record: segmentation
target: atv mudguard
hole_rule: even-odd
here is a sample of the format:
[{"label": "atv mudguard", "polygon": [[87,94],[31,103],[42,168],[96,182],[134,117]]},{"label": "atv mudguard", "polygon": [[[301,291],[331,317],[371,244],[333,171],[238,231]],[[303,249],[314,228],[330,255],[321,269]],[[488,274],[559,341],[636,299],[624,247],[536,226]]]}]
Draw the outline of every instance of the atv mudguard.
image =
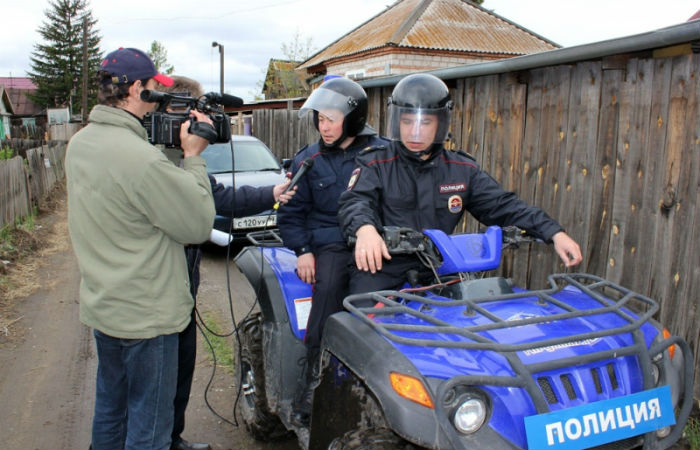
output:
[{"label": "atv mudguard", "polygon": [[[265,389],[270,410],[280,415],[286,424],[287,420],[283,410],[288,411],[295,395],[302,366],[296,362],[306,357],[306,347],[298,335],[299,331],[295,324],[290,324],[290,318],[285,307],[285,298],[277,275],[267,260],[261,256],[262,249],[258,247],[246,247],[236,256],[235,263],[246,278],[255,292],[263,318],[263,343],[265,359],[264,364],[266,376]],[[288,408],[281,408],[282,404],[286,404]]]},{"label": "atv mudguard", "polygon": [[[322,343],[324,368],[320,383],[315,392],[313,410],[313,420],[308,448],[326,448],[332,439],[354,429],[378,424],[369,422],[378,418],[368,416],[367,408],[357,402],[363,402],[363,389],[367,389],[379,406],[380,420],[385,420],[385,426],[406,440],[428,448],[481,448],[487,442],[490,450],[512,450],[516,448],[487,426],[470,436],[458,435],[449,418],[440,416],[441,408],[431,409],[397,395],[392,386],[389,375],[392,371],[422,379],[422,375],[410,361],[392,345],[368,326],[348,312],[340,312],[331,316],[326,324]],[[435,391],[442,380],[427,380],[433,399],[443,397]],[[323,401],[333,397],[333,402]],[[338,392],[347,394],[339,397]]]}]

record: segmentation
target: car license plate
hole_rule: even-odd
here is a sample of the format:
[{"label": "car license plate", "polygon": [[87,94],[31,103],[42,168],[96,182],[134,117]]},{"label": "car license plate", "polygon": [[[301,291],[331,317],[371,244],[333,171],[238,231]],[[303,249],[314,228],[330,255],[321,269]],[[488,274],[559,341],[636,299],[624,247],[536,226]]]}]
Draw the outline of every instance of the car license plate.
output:
[{"label": "car license plate", "polygon": [[272,227],[276,226],[276,213],[271,215],[263,216],[254,216],[239,218],[234,218],[233,229],[246,229],[255,228]]}]

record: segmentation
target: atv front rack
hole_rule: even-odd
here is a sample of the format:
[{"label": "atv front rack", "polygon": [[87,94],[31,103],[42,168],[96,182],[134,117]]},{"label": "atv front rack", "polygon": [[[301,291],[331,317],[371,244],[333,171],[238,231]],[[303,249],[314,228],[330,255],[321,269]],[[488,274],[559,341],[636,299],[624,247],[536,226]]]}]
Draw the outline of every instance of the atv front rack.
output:
[{"label": "atv front rack", "polygon": [[[589,274],[554,274],[547,277],[551,288],[540,290],[516,292],[457,300],[427,296],[403,291],[383,291],[349,296],[343,301],[346,309],[387,339],[396,343],[413,346],[453,348],[496,352],[508,361],[515,376],[460,375],[446,381],[445,391],[459,384],[523,387],[528,393],[538,413],[550,412],[550,408],[544,393],[539,388],[533,374],[628,356],[636,356],[644,376],[642,387],[646,390],[654,387],[652,359],[657,358],[670,346],[677,344],[684,356],[684,392],[692,392],[693,368],[689,357],[692,353],[687,343],[678,336],[658,340],[647,348],[641,328],[660,308],[656,301],[606,280]],[[507,344],[497,342],[479,333],[494,330],[512,329],[523,326],[594,316],[611,313],[621,318],[624,325],[607,329],[552,338],[544,338],[527,343]],[[529,364],[524,363],[517,352],[578,343],[593,339],[630,333],[633,338],[633,344],[612,349]],[[562,313],[506,321],[484,308],[485,303],[531,299],[542,305],[550,304],[562,309]],[[476,314],[488,320],[479,325],[459,327],[435,317],[431,312],[436,308],[464,306],[466,314]],[[577,309],[554,296],[566,287],[571,285],[600,305],[590,309]],[[687,419],[692,405],[692,395],[686,395],[679,416]],[[415,322],[419,319],[420,324],[388,323],[381,318],[399,320],[403,317]],[[646,311],[630,314],[633,305]],[[426,338],[406,336],[410,333],[422,334]],[[447,341],[444,336],[454,336]]]}]

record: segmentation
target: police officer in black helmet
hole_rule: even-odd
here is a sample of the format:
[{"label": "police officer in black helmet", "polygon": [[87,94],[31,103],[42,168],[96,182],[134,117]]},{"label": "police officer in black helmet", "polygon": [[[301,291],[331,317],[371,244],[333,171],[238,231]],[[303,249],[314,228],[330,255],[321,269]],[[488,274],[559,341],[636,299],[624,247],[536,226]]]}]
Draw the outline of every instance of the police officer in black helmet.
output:
[{"label": "police officer in black helmet", "polygon": [[407,279],[407,272],[423,272],[425,268],[414,255],[390,255],[379,232],[383,226],[400,226],[417,230],[439,229],[450,235],[466,210],[484,225],[517,226],[554,245],[555,250],[568,268],[577,264],[583,259],[578,244],[566,234],[562,226],[539,208],[527,205],[512,192],[505,191],[493,178],[481,169],[473,158],[463,152],[448,151],[442,146],[448,134],[452,104],[447,86],[438,78],[429,74],[413,74],[402,79],[395,87],[390,98],[387,116],[387,133],[392,142],[390,146],[362,153],[348,187],[340,197],[339,219],[345,238],[356,237],[354,256],[355,268],[351,271],[350,294],[400,288]]},{"label": "police officer in black helmet", "polygon": [[305,344],[307,348],[306,369],[300,384],[299,397],[295,404],[294,420],[301,425],[308,425],[312,396],[312,383],[316,375],[321,337],[325,321],[332,314],[342,309],[342,300],[347,294],[348,273],[347,268],[352,259],[352,254],[341,233],[337,219],[338,201],[340,195],[346,188],[355,164],[355,157],[362,149],[387,145],[388,141],[377,137],[375,131],[365,124],[368,107],[366,94],[360,85],[344,77],[335,77],[327,80],[309,96],[299,112],[300,117],[312,111],[314,123],[320,134],[319,141],[300,150],[294,158],[292,169],[295,174],[305,160],[311,158],[315,162],[299,182],[296,195],[278,211],[278,224],[285,246],[295,251],[297,258],[297,274],[303,281],[313,285],[312,306],[306,327]]}]

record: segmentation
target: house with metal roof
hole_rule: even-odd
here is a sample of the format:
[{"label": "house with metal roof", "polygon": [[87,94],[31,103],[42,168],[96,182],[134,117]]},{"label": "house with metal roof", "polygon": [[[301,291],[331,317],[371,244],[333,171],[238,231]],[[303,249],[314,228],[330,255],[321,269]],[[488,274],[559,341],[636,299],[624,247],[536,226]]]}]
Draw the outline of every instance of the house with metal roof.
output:
[{"label": "house with metal roof", "polygon": [[292,61],[276,59],[270,59],[261,93],[264,95],[265,100],[281,99],[286,98],[303,97],[307,96],[309,92],[309,87],[305,81],[308,75],[305,70],[295,71],[296,67],[299,65],[299,61]]},{"label": "house with metal roof", "polygon": [[[37,126],[42,126],[45,122],[46,110],[29,99],[26,94],[34,92],[37,88],[30,78],[26,77],[0,77],[0,88],[6,92],[12,107],[12,112],[9,118],[3,120],[7,120],[7,127],[10,127],[10,118],[13,125],[21,126],[24,130],[20,134],[34,134],[37,130]],[[16,133],[12,133],[14,137],[21,137]],[[9,137],[9,130],[4,137]]]},{"label": "house with metal roof", "polygon": [[318,52],[299,65],[297,70],[308,70],[312,84],[318,84],[325,74],[343,75],[356,80],[390,76],[503,59],[557,49],[559,45],[496,14],[468,0],[398,0],[386,9]]},{"label": "house with metal roof", "polygon": [[4,87],[0,85],[0,139],[10,138],[10,123],[13,112],[12,104],[8,94]]}]

